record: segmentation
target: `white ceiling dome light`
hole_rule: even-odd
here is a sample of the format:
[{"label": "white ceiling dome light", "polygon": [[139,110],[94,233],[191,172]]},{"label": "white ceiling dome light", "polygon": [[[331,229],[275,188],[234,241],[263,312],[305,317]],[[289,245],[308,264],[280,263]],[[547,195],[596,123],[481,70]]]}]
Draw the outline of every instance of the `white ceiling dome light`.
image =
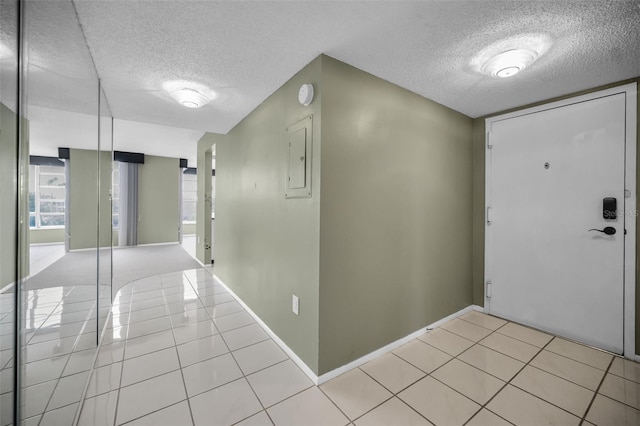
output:
[{"label": "white ceiling dome light", "polygon": [[505,78],[512,77],[531,65],[551,48],[553,42],[551,38],[544,34],[525,34],[507,39],[500,40],[485,48],[472,58],[470,65],[473,70],[479,73],[496,78]]},{"label": "white ceiling dome light", "polygon": [[162,84],[163,89],[175,100],[184,107],[193,109],[200,108],[208,103],[216,97],[216,94],[206,86],[196,83],[184,80],[172,80]]},{"label": "white ceiling dome light", "polygon": [[538,52],[528,49],[513,49],[501,53],[488,60],[483,66],[483,73],[493,77],[504,78],[513,76],[533,63],[538,57]]}]

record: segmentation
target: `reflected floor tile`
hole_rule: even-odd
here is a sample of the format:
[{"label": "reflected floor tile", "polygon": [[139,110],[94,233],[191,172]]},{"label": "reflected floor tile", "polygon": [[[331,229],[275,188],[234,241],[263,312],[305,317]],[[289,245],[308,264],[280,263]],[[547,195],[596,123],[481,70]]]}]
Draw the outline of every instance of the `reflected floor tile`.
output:
[{"label": "reflected floor tile", "polygon": [[94,369],[91,377],[87,391],[87,398],[112,391],[118,389],[120,385],[122,362],[118,362]]},{"label": "reflected floor tile", "polygon": [[525,364],[522,362],[480,345],[475,345],[460,355],[459,359],[496,377],[504,381],[509,381]]},{"label": "reflected floor tile", "polygon": [[316,387],[312,387],[271,407],[267,411],[276,426],[285,425],[315,425],[320,426],[345,425],[349,423],[349,419],[331,402],[331,400]]},{"label": "reflected floor tile", "polygon": [[499,391],[504,386],[504,382],[470,365],[455,359],[433,372],[432,376],[476,402],[483,405]]},{"label": "reflected floor tile", "polygon": [[530,364],[538,368],[582,386],[592,390],[596,390],[605,372],[574,360],[544,350],[532,360]]},{"label": "reflected floor tile", "polygon": [[268,407],[313,385],[309,378],[290,360],[288,360],[247,376],[247,380],[264,406]]},{"label": "reflected floor tile", "polygon": [[269,339],[269,337],[258,324],[253,323],[253,324],[222,333],[222,336],[230,350],[235,350]]},{"label": "reflected floor tile", "polygon": [[239,303],[235,301],[230,301],[232,302],[228,302],[207,307],[207,310],[211,316],[211,317],[215,319],[223,316],[243,311],[242,307]]},{"label": "reflected floor tile", "polygon": [[198,308],[198,309],[186,311],[170,315],[171,321],[173,327],[178,327],[184,324],[193,323],[204,321],[211,321],[209,314],[205,308]]},{"label": "reflected floor tile", "polygon": [[427,426],[432,424],[427,420],[399,399],[394,397],[371,411],[355,421],[355,426],[381,426],[392,425],[415,426]]},{"label": "reflected floor tile", "polygon": [[607,374],[599,390],[601,394],[638,409],[640,409],[640,384],[611,374]]},{"label": "reflected floor tile", "polygon": [[566,340],[559,338],[554,338],[545,349],[546,350],[564,356],[602,370],[606,370],[608,368],[613,356],[612,354],[608,353]]},{"label": "reflected floor tile", "polygon": [[216,326],[221,333],[234,329],[248,325],[255,323],[250,315],[243,311],[233,314],[227,315],[214,319]]},{"label": "reflected floor tile", "polygon": [[22,417],[27,418],[43,413],[52,395],[57,384],[57,380],[47,382],[25,388],[24,393]]},{"label": "reflected floor tile", "polygon": [[164,317],[148,320],[147,320],[136,323],[130,324],[128,330],[127,338],[130,339],[157,332],[171,329],[171,323],[168,317]]},{"label": "reflected floor tile", "polygon": [[191,365],[183,369],[182,372],[186,387],[188,396],[191,397],[238,379],[244,376],[230,353]]},{"label": "reflected floor tile", "polygon": [[189,406],[187,401],[183,401],[147,415],[127,423],[127,426],[179,426],[177,425],[183,426],[192,425],[193,423]]},{"label": "reflected floor tile", "polygon": [[420,379],[425,376],[425,373],[392,353],[387,353],[361,366],[361,369],[393,393],[396,393],[416,382]]},{"label": "reflected floor tile", "polygon": [[61,408],[46,412],[43,416],[39,424],[41,426],[49,426],[72,425],[75,417],[76,411],[78,407],[78,402]]},{"label": "reflected floor tile", "polygon": [[422,341],[432,346],[453,356],[456,356],[473,345],[474,342],[440,328],[436,329],[417,337]]},{"label": "reflected floor tile", "polygon": [[124,358],[124,354],[125,342],[116,342],[116,343],[101,346],[96,361],[95,367],[101,367],[116,362],[121,362]]},{"label": "reflected floor tile", "polygon": [[262,406],[256,397],[246,379],[243,378],[198,395],[189,399],[195,425],[230,425],[247,418],[257,413],[262,410]]},{"label": "reflected floor tile", "polygon": [[542,399],[568,411],[580,417],[584,415],[593,397],[594,392],[532,366],[527,366],[511,382],[513,385]]},{"label": "reflected floor tile", "polygon": [[122,376],[120,386],[124,387],[147,379],[180,369],[180,365],[175,346],[162,350],[141,356],[125,360],[122,367]]},{"label": "reflected floor tile", "polygon": [[170,347],[175,345],[172,330],[166,330],[160,332],[147,335],[133,339],[127,339],[123,358],[128,359],[146,354],[152,352]]},{"label": "reflected floor tile", "polygon": [[414,340],[393,351],[393,353],[411,364],[427,373],[431,372],[451,359],[451,356],[419,340]]},{"label": "reflected floor tile", "polygon": [[459,317],[461,319],[473,323],[477,325],[485,328],[494,331],[506,324],[507,324],[507,321],[496,317],[475,311],[471,311]]},{"label": "reflected floor tile", "polygon": [[210,318],[204,321],[194,322],[179,326],[174,325],[173,332],[176,344],[181,344],[209,336],[218,334],[218,331]]},{"label": "reflected floor tile", "polygon": [[118,405],[117,420],[118,424],[124,423],[186,399],[186,395],[181,373],[177,370],[133,385],[121,388]]},{"label": "reflected floor tile", "polygon": [[227,293],[219,293],[214,295],[204,296],[200,297],[201,300],[204,306],[210,306],[230,302],[235,300],[231,294]]},{"label": "reflected floor tile", "polygon": [[161,306],[157,306],[141,310],[133,311],[128,315],[128,322],[129,324],[143,321],[161,317],[167,315],[167,308],[163,305],[159,305]]},{"label": "reflected floor tile", "polygon": [[227,353],[229,351],[224,341],[220,335],[215,335],[192,341],[178,346],[177,346],[180,362],[183,368],[189,365]]},{"label": "reflected floor tile", "polygon": [[80,401],[83,392],[89,377],[89,371],[61,378],[58,382],[55,390],[47,407],[47,410],[52,410]]},{"label": "reflected floor tile", "polygon": [[339,408],[352,420],[357,418],[391,397],[391,393],[359,369],[356,368],[333,379],[319,386]]},{"label": "reflected floor tile", "polygon": [[440,327],[444,329],[472,341],[476,342],[480,340],[493,332],[491,330],[460,319],[453,319],[455,320],[449,321]]},{"label": "reflected floor tile", "polygon": [[549,342],[554,337],[547,334],[524,326],[513,323],[508,323],[508,324],[499,329],[497,332],[541,348]]},{"label": "reflected floor tile", "polygon": [[64,370],[63,375],[65,376],[82,372],[90,370],[92,368],[96,352],[96,350],[92,348],[77,352],[73,352],[70,356],[67,364]]},{"label": "reflected floor tile", "polygon": [[24,360],[28,363],[54,357],[60,355],[68,354],[72,352],[76,337],[69,337],[58,340],[50,341],[26,346],[23,352]]},{"label": "reflected floor tile", "polygon": [[116,417],[116,408],[118,404],[118,391],[114,391],[91,398],[85,399],[84,404],[80,413],[80,420],[78,421],[78,425],[83,426],[112,426]]},{"label": "reflected floor tile", "polygon": [[282,350],[273,340],[270,339],[265,341],[234,351],[233,356],[243,372],[246,375],[250,374],[288,359],[287,355]]},{"label": "reflected floor tile", "polygon": [[69,355],[65,355],[63,356],[53,357],[29,363],[25,366],[26,371],[25,386],[31,386],[40,383],[59,378],[61,375],[69,359]]},{"label": "reflected floor tile", "polygon": [[474,414],[480,409],[479,405],[459,393],[448,387],[431,377],[426,377],[399,394],[398,397],[433,423],[437,425],[462,425]]},{"label": "reflected floor tile", "polygon": [[613,425],[620,426],[637,426],[640,422],[640,411],[602,395],[597,395],[585,419],[597,426],[609,426]]},{"label": "reflected floor tile", "polygon": [[486,407],[516,425],[529,425],[533,426],[546,425],[578,425],[581,419],[572,415],[567,412],[513,386],[507,385]]}]

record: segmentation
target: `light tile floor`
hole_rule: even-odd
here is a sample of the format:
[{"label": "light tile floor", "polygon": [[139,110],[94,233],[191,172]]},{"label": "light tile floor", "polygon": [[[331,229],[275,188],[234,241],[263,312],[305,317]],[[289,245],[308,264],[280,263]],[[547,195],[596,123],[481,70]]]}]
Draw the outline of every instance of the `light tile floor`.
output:
[{"label": "light tile floor", "polygon": [[122,289],[116,297],[111,320],[99,352],[79,420],[79,425],[349,425],[543,425],[640,425],[640,365],[606,353],[478,312],[471,312],[447,323],[394,350],[319,386],[315,386],[223,287],[214,282],[209,268],[142,279]]}]

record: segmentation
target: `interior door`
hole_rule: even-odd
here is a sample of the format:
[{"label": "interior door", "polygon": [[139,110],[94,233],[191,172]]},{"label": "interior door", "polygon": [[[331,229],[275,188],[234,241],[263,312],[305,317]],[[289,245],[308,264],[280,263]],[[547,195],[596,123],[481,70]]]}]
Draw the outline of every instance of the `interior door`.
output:
[{"label": "interior door", "polygon": [[[490,313],[605,349],[623,353],[625,197],[625,94],[616,94],[569,105],[492,122],[490,127],[488,155],[487,276],[491,287],[486,293]],[[603,198],[615,198],[617,202],[617,218],[604,218]],[[607,227],[614,228],[615,234],[599,232]]]}]

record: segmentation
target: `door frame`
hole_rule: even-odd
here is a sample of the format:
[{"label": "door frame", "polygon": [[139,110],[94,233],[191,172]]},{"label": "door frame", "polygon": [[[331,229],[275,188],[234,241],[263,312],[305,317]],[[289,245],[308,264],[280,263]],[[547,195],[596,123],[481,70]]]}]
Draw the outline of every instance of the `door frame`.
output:
[{"label": "door frame", "polygon": [[491,279],[491,231],[488,217],[491,198],[491,125],[496,122],[596,99],[617,94],[625,94],[626,113],[625,122],[625,192],[624,209],[626,233],[624,243],[624,266],[623,279],[624,283],[623,344],[623,353],[626,358],[634,359],[640,361],[640,356],[636,355],[635,345],[636,271],[636,224],[638,213],[636,209],[637,199],[637,161],[636,156],[638,139],[637,138],[637,82],[606,89],[500,115],[485,119],[485,197],[484,220],[485,232],[484,283],[484,304],[486,312],[491,313],[491,300],[488,296],[488,284]]}]

